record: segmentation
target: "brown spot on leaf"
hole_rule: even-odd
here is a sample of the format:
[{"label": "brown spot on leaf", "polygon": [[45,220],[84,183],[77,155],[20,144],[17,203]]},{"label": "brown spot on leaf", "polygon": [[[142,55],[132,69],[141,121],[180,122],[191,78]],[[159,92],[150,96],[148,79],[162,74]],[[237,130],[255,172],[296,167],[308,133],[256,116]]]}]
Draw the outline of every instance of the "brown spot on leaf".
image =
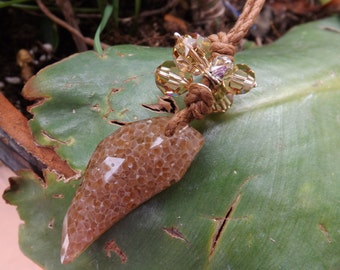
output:
[{"label": "brown spot on leaf", "polygon": [[134,77],[130,77],[124,80],[123,79],[123,83],[124,83],[136,80],[138,77],[139,76],[132,76]]},{"label": "brown spot on leaf", "polygon": [[126,122],[117,120],[111,120],[110,123],[113,124],[120,126],[123,126],[127,124]]},{"label": "brown spot on leaf", "polygon": [[130,111],[127,109],[125,109],[121,111],[117,114],[120,116],[122,116],[128,112]]},{"label": "brown spot on leaf", "polygon": [[64,141],[54,138],[52,135],[48,134],[48,132],[44,130],[42,131],[42,135],[49,139],[50,141],[59,143],[65,145],[70,145],[72,142],[72,140],[68,140]]},{"label": "brown spot on leaf", "polygon": [[52,217],[49,222],[48,224],[48,228],[51,229],[55,228],[54,227],[55,218],[53,217]]},{"label": "brown spot on leaf", "polygon": [[222,218],[216,218],[213,220],[217,222],[217,224],[214,235],[212,241],[209,257],[211,257],[212,256],[219,241],[224,229],[226,228],[237,205],[241,197],[241,194],[238,194],[238,195],[231,205],[227,210],[226,215]]},{"label": "brown spot on leaf", "polygon": [[54,194],[53,193],[52,198],[59,199],[63,199],[64,198],[64,194]]},{"label": "brown spot on leaf", "polygon": [[91,110],[93,111],[100,112],[101,108],[100,110],[100,105],[99,104],[95,104],[91,106]]},{"label": "brown spot on leaf", "polygon": [[178,111],[178,107],[175,101],[172,97],[166,96],[162,96],[164,97],[160,97],[158,103],[156,104],[142,104],[142,106],[148,109],[156,112],[160,112],[175,113]]},{"label": "brown spot on leaf", "polygon": [[164,232],[166,232],[170,237],[181,240],[187,243],[189,243],[189,242],[184,236],[176,227],[173,226],[169,228],[164,227],[162,228]]},{"label": "brown spot on leaf", "polygon": [[323,30],[324,28],[324,30],[336,33],[340,34],[340,30],[332,27],[327,26],[322,28]]},{"label": "brown spot on leaf", "polygon": [[112,88],[111,91],[112,93],[116,93],[124,89],[122,88]]},{"label": "brown spot on leaf", "polygon": [[[239,192],[237,196],[229,208],[228,208],[224,217],[214,218],[213,220],[218,223],[217,224],[215,231],[213,235],[210,251],[209,258],[211,258],[213,254],[223,232],[227,226],[241,198],[241,191],[245,185],[249,183],[252,180],[257,177],[256,175],[252,175],[248,177],[247,177],[241,184],[239,188]],[[249,218],[241,218],[246,220]],[[234,171],[235,174],[237,174],[237,171]]]},{"label": "brown spot on leaf", "polygon": [[325,237],[328,243],[331,243],[332,241],[330,237],[329,233],[326,227],[324,227],[326,226],[320,223],[319,225],[319,229],[321,232]]},{"label": "brown spot on leaf", "polygon": [[112,252],[116,253],[119,257],[122,263],[126,263],[128,259],[125,253],[119,248],[117,244],[114,240],[109,240],[111,241],[106,242],[104,248],[105,252],[106,250],[106,255],[109,257],[111,257],[111,252]]}]

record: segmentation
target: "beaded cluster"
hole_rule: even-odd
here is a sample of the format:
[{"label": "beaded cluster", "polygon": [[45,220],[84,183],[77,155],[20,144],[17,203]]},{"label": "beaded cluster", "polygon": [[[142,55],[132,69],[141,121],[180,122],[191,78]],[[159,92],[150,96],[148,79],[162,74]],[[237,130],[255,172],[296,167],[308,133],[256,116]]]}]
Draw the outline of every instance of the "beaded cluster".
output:
[{"label": "beaded cluster", "polygon": [[[211,52],[211,42],[208,38],[195,34],[181,36],[180,34],[175,33],[177,40],[173,50],[173,61],[167,61],[156,68],[155,75],[155,81],[157,86],[163,94],[170,96],[176,96],[184,94],[192,83],[198,84],[202,87],[208,88],[211,92],[214,98],[214,104],[212,108],[213,112],[224,112],[229,109],[232,103],[232,99],[233,95],[243,94],[249,92],[252,88],[256,86],[255,75],[253,71],[245,64],[234,64],[231,58],[225,55],[216,55]],[[203,76],[209,79],[211,87],[209,87],[196,81],[199,76]]]}]

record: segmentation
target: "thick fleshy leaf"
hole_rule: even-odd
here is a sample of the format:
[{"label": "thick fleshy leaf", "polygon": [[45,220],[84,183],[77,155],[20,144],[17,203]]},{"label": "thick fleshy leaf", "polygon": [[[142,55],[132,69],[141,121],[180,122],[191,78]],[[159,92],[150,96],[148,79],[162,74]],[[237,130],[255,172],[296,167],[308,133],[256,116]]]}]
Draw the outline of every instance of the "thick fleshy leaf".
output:
[{"label": "thick fleshy leaf", "polygon": [[[339,203],[340,177],[339,131],[340,127],[340,58],[338,51],[340,40],[340,23],[337,16],[298,27],[272,45],[239,53],[236,58],[238,63],[243,62],[252,67],[256,74],[258,86],[248,94],[236,97],[233,106],[227,113],[210,116],[194,125],[205,136],[205,145],[182,180],[135,210],[115,225],[71,264],[62,267],[59,256],[62,221],[75,190],[76,182],[56,182],[54,174],[49,174],[47,184],[44,188],[29,174],[22,175],[15,188],[5,194],[5,198],[16,206],[25,223],[20,229],[20,244],[26,254],[47,269],[292,269],[340,269]],[[109,121],[129,121],[156,116],[139,105],[156,102],[158,95],[152,72],[162,62],[171,57],[171,49],[155,49],[130,46],[111,47],[102,58],[92,52],[77,55],[44,70],[28,84],[25,91],[32,90],[41,95],[50,97],[47,101],[33,110],[35,117],[32,123],[32,129],[41,142],[57,145],[59,154],[77,169],[83,169],[97,143],[115,129]],[[114,250],[120,257],[113,253],[108,257],[104,248]]]},{"label": "thick fleshy leaf", "polygon": [[112,124],[129,122],[156,116],[157,115],[144,108],[142,104],[156,102],[160,93],[155,86],[153,72],[158,65],[160,59],[172,58],[169,49],[162,49],[131,46],[119,46],[109,48],[102,56],[92,51],[74,55],[41,71],[36,77],[25,85],[23,93],[26,97],[31,99],[44,98],[43,103],[30,109],[35,116],[30,123],[32,131],[40,144],[56,147],[60,156],[67,160],[71,166],[77,169],[84,169],[97,144],[105,137],[120,126]]}]

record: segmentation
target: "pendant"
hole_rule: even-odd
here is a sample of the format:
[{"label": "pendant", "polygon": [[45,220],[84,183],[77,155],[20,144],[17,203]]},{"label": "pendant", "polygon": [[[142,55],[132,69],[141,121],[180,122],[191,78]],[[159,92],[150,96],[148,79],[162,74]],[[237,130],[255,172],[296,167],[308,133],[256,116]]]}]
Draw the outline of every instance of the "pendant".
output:
[{"label": "pendant", "polygon": [[135,122],[125,125],[104,139],[97,147],[91,158],[85,171],[83,181],[76,193],[64,219],[62,237],[61,260],[63,264],[69,263],[82,253],[87,247],[114,224],[138,206],[152,197],[180,180],[203,145],[204,141],[203,136],[189,125],[177,131],[171,138],[164,135],[169,118],[165,117],[159,117]]}]

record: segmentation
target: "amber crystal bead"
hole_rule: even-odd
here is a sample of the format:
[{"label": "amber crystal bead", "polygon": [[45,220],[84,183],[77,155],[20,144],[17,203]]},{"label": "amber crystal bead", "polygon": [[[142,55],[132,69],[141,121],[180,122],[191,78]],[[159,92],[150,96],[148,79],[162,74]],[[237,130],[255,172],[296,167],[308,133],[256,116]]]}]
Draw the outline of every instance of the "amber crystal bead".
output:
[{"label": "amber crystal bead", "polygon": [[211,43],[209,39],[198,34],[187,35],[183,36],[175,32],[175,36],[177,37],[177,41],[174,47],[173,54],[174,60],[177,66],[181,71],[189,73],[197,76],[204,73],[209,66],[209,60],[211,57],[211,50],[210,52]]},{"label": "amber crystal bead", "polygon": [[243,94],[248,92],[256,85],[254,72],[245,64],[239,64],[235,65],[232,59],[225,55],[212,55],[211,50],[211,43],[209,39],[196,34],[182,36],[175,32],[177,39],[173,52],[174,62],[166,62],[157,68],[155,74],[155,80],[158,87],[164,94],[172,96],[176,95],[180,95],[186,92],[194,81],[193,76],[203,75],[210,80],[211,92],[214,98],[214,103],[212,109],[213,112],[224,112],[228,110],[232,104],[232,95],[239,94]]},{"label": "amber crystal bead", "polygon": [[244,94],[248,92],[253,88],[256,87],[255,73],[251,69],[250,67],[244,64],[237,64],[234,69],[232,73],[224,77],[224,84],[227,93],[236,94],[236,95],[240,94]]},{"label": "amber crystal bead", "polygon": [[165,95],[171,96],[175,96],[180,95],[187,91],[189,84],[192,83],[193,79],[192,75],[188,73],[180,71],[176,66],[173,61],[167,61],[158,66],[155,72],[155,82],[157,86],[161,91]]},{"label": "amber crystal bead", "polygon": [[229,94],[227,93],[225,87],[222,85],[220,85],[216,87],[212,93],[214,100],[213,106],[212,107],[212,111],[216,113],[221,112],[225,112],[231,107],[233,100],[233,94]]},{"label": "amber crystal bead", "polygon": [[169,118],[161,117],[134,122],[126,125],[104,139],[97,147],[91,158],[85,171],[83,181],[76,193],[64,219],[62,235],[61,262],[65,264],[71,262],[105,231],[135,208],[158,193],[180,180],[186,172],[194,158],[202,146],[204,141],[203,136],[193,128],[186,126],[176,131],[174,135],[170,137],[164,135]]}]

